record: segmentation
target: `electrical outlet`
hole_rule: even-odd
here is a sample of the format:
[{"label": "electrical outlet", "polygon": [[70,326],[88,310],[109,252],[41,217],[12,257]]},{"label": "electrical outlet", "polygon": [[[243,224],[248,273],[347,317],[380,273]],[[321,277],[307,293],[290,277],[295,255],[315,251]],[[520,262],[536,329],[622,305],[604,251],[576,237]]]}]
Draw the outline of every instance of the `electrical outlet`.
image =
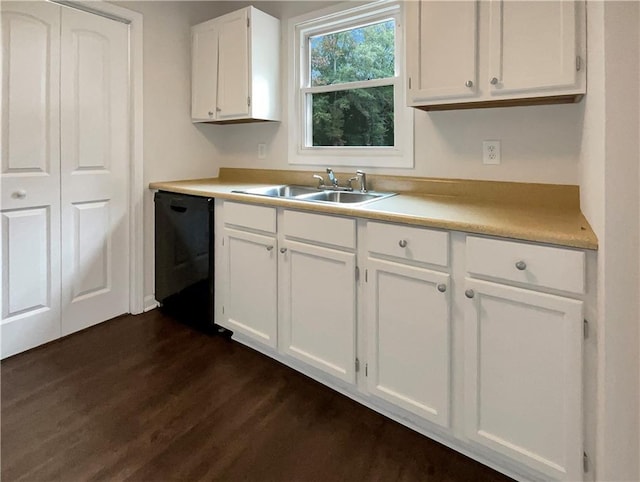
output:
[{"label": "electrical outlet", "polygon": [[259,143],[258,146],[258,159],[265,159],[266,157],[266,144],[264,143]]},{"label": "electrical outlet", "polygon": [[483,142],[483,163],[486,164],[493,165],[500,164],[501,160],[501,144],[499,140],[488,140]]}]

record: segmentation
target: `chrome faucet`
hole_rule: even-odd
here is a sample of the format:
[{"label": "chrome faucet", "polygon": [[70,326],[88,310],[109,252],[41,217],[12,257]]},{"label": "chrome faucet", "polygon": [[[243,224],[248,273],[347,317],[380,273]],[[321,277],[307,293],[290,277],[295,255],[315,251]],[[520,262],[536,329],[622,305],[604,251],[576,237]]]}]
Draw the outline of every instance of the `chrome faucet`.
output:
[{"label": "chrome faucet", "polygon": [[360,187],[360,192],[365,193],[368,191],[367,187],[366,174],[365,172],[361,170],[357,170],[356,172],[356,176],[359,181]]},{"label": "chrome faucet", "polygon": [[353,191],[351,184],[354,180],[360,179],[362,188],[362,177],[356,177],[352,178],[347,181],[347,186],[340,186],[339,181],[336,177],[332,169],[333,168],[326,168],[327,175],[327,184],[325,184],[324,178],[318,174],[313,174],[313,178],[318,180],[318,184],[317,188],[326,190],[343,191]]},{"label": "chrome faucet", "polygon": [[326,168],[326,171],[328,176],[328,180],[333,187],[336,188],[338,187],[338,180],[335,176],[332,169],[330,168]]}]

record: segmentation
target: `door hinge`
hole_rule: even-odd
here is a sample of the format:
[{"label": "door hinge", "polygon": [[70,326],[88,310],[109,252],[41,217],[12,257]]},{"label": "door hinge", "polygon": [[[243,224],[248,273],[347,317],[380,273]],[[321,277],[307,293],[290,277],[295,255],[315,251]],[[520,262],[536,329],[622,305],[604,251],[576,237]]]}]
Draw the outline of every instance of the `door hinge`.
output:
[{"label": "door hinge", "polygon": [[582,66],[582,60],[580,56],[577,56],[576,59],[576,71],[580,71]]},{"label": "door hinge", "polygon": [[358,358],[356,358],[355,361],[355,371],[358,372],[360,371],[360,362]]},{"label": "door hinge", "polygon": [[588,473],[589,471],[589,460],[588,456],[586,452],[583,452],[583,469],[584,473]]},{"label": "door hinge", "polygon": [[251,19],[247,18],[247,26],[249,29],[250,25],[250,20]]},{"label": "door hinge", "polygon": [[222,241],[222,246],[226,245],[225,244],[225,239],[223,236]]},{"label": "door hinge", "polygon": [[358,266],[356,266],[355,269],[355,278],[356,282],[359,281],[360,277],[360,270]]},{"label": "door hinge", "polygon": [[411,89],[412,87],[412,80],[410,76],[408,79],[408,88]]},{"label": "door hinge", "polygon": [[225,308],[226,307],[222,306],[222,311],[223,315],[225,312]]},{"label": "door hinge", "polygon": [[365,282],[368,282],[368,269],[365,269]]},{"label": "door hinge", "polygon": [[583,331],[584,339],[588,339],[589,337],[589,324],[588,320],[584,319],[583,322]]},{"label": "door hinge", "polygon": [[368,363],[366,363],[365,366],[365,376],[368,377]]},{"label": "door hinge", "polygon": [[250,95],[247,99],[248,106],[250,107],[251,105],[251,99]]}]

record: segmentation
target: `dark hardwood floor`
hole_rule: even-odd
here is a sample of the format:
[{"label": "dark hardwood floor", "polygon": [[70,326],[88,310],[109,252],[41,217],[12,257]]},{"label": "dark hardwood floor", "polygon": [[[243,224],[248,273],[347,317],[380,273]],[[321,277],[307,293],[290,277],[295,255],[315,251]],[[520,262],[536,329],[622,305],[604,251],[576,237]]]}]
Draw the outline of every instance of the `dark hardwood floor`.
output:
[{"label": "dark hardwood floor", "polygon": [[511,480],[366,408],[308,378],[256,352],[221,337],[211,337],[175,322],[156,310],[140,316],[124,316],[1,362],[1,473],[3,481],[76,481],[99,480],[162,481],[166,480],[345,481],[504,481]]}]

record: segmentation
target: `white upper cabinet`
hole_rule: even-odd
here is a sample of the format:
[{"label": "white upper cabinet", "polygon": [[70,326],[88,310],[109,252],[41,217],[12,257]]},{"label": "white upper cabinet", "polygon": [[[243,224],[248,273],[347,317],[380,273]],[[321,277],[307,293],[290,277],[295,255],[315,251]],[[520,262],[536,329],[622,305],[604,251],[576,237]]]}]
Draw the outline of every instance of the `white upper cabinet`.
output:
[{"label": "white upper cabinet", "polygon": [[192,27],[192,122],[227,123],[280,120],[280,89],[279,82],[280,60],[280,21],[252,7],[247,7]]},{"label": "white upper cabinet", "polygon": [[478,96],[477,83],[477,1],[446,2],[407,2],[407,41],[410,105],[418,105],[422,102],[429,102],[435,99],[449,99],[472,98]]},{"label": "white upper cabinet", "polygon": [[435,110],[578,102],[586,91],[584,2],[492,0],[487,2],[447,2],[423,0],[407,4],[407,18],[409,33],[407,43],[407,58],[409,80],[408,105],[427,110]]}]

